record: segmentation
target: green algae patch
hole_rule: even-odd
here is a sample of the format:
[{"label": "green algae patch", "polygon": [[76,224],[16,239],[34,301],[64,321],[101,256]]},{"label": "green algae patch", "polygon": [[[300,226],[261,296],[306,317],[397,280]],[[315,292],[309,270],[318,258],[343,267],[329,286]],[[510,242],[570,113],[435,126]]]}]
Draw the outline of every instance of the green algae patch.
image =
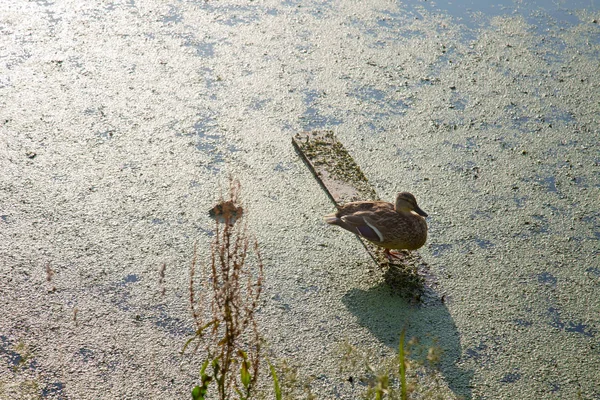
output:
[{"label": "green algae patch", "polygon": [[311,171],[333,201],[337,204],[353,201],[370,200],[377,200],[378,196],[375,191],[370,185],[366,177],[358,165],[332,131],[313,131],[296,134],[292,143]]}]

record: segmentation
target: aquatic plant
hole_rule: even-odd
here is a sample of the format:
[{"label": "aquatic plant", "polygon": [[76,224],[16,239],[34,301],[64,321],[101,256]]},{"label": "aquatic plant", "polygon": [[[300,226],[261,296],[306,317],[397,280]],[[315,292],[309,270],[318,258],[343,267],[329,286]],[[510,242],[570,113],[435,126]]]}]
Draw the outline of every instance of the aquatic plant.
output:
[{"label": "aquatic plant", "polygon": [[263,263],[257,241],[249,234],[246,221],[242,219],[242,207],[239,200],[240,184],[238,180],[230,179],[228,200],[221,198],[219,203],[222,207],[216,207],[212,213],[215,218],[214,238],[211,247],[210,259],[199,267],[196,244],[190,268],[189,292],[192,315],[196,325],[195,335],[186,342],[183,352],[195,341],[194,352],[202,348],[205,359],[200,370],[200,384],[192,389],[193,400],[204,400],[210,388],[215,387],[220,399],[229,399],[235,392],[240,399],[250,399],[254,391],[260,370],[261,352],[261,343],[255,316],[263,281]]}]

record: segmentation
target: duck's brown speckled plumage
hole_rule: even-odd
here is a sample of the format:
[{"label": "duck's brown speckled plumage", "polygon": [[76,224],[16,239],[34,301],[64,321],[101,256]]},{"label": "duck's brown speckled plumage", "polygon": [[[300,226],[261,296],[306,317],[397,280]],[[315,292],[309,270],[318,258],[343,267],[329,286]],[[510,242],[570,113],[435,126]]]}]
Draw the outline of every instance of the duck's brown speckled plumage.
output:
[{"label": "duck's brown speckled plumage", "polygon": [[396,204],[380,201],[369,201],[348,203],[338,208],[337,212],[324,217],[325,221],[330,224],[339,226],[364,238],[385,249],[403,249],[412,250],[420,248],[426,242],[427,234],[426,213],[419,208],[413,195],[407,192],[397,194]]}]

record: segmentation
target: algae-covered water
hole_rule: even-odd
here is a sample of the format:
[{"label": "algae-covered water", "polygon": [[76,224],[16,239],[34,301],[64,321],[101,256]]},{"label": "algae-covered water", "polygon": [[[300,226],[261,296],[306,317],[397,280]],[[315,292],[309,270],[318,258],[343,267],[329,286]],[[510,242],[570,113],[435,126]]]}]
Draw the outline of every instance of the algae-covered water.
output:
[{"label": "algae-covered water", "polygon": [[[339,370],[341,343],[349,343],[384,358],[396,353],[400,330],[442,349],[437,371],[445,398],[488,399],[598,399],[600,298],[600,12],[597,3],[326,1],[34,1],[4,0],[0,8],[0,327],[0,398],[186,398],[197,381],[201,358],[179,353],[194,328],[189,306],[189,266],[196,241],[199,260],[208,257],[213,225],[208,215],[231,175],[241,180],[246,220],[259,241],[265,262],[265,286],[257,319],[271,358],[293,362],[319,398],[359,399],[365,385]],[[428,215],[429,239],[419,253],[428,266],[438,301],[414,305],[389,288],[360,243],[347,232],[326,225],[320,218],[334,207],[290,144],[294,133],[316,129],[332,129],[382,198],[392,200],[397,191],[411,191]]]}]

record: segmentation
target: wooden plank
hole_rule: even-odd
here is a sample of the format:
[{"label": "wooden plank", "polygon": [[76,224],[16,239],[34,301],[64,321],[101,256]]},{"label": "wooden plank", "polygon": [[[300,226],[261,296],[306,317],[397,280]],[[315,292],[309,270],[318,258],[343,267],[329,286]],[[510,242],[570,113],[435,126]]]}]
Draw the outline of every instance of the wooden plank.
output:
[{"label": "wooden plank", "polygon": [[[342,144],[336,137],[332,131],[310,131],[296,134],[292,139],[292,143],[298,153],[335,205],[340,205],[353,201],[379,200],[378,196],[359,167]],[[439,297],[433,292],[433,280],[426,264],[416,251],[403,251],[401,260],[390,260],[383,254],[383,250],[368,241],[357,236],[373,260],[385,271],[384,278],[387,284],[397,292],[402,295],[419,302],[429,302]]]}]

